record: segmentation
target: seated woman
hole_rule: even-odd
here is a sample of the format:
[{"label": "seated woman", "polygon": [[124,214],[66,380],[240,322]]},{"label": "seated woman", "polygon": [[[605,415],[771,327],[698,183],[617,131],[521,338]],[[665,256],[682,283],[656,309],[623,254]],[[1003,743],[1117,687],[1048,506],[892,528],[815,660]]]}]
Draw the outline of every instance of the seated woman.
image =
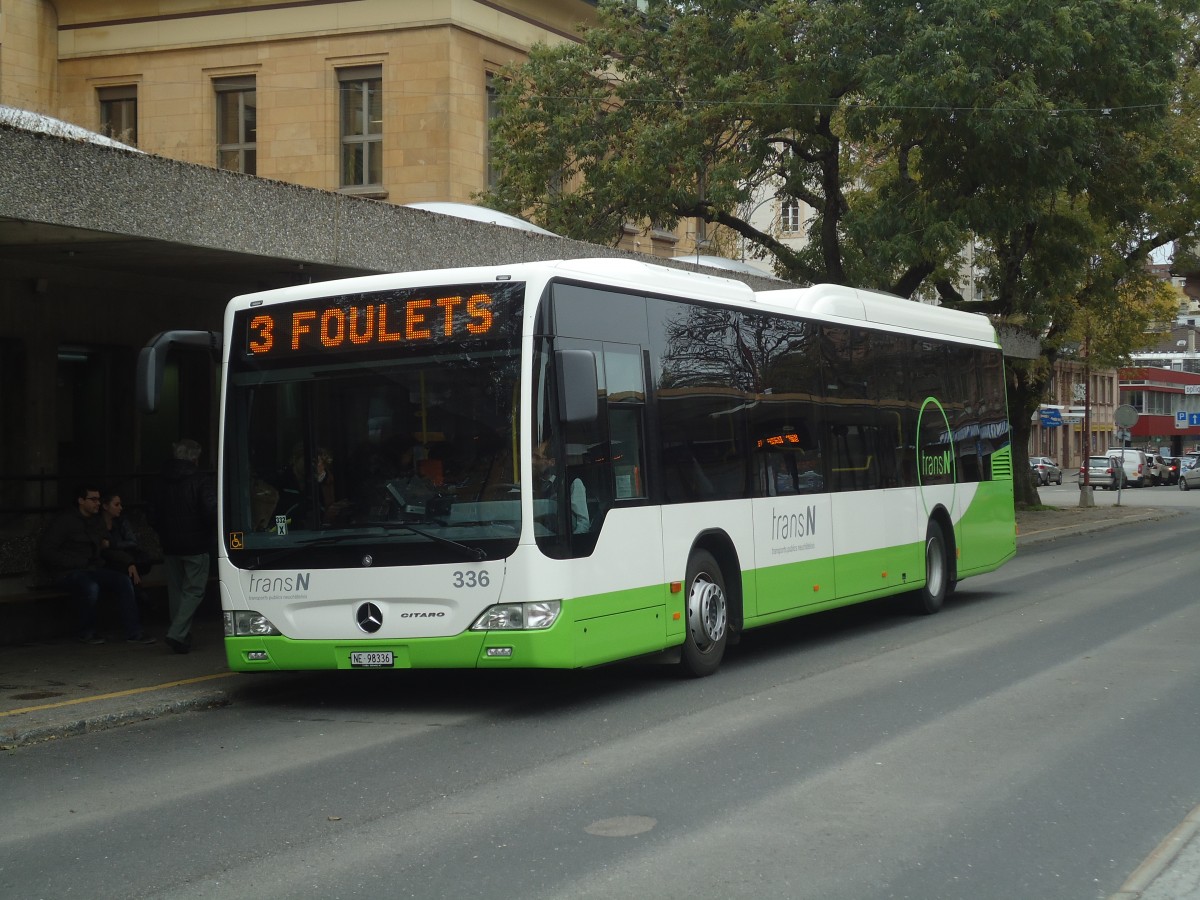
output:
[{"label": "seated woman", "polygon": [[131,524],[124,516],[121,496],[112,490],[101,493],[100,517],[105,537],[102,546],[102,554],[107,568],[127,573],[134,587],[135,595],[142,605],[146,605],[146,598],[140,588],[142,577],[148,574],[153,565],[150,555],[140,544]]}]

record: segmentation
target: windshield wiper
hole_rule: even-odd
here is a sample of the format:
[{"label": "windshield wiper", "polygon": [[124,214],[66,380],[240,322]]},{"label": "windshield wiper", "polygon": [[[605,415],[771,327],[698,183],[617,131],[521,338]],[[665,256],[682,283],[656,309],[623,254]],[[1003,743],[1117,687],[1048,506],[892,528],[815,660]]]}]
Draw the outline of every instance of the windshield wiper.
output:
[{"label": "windshield wiper", "polygon": [[[257,570],[276,563],[297,553],[316,547],[355,541],[368,541],[375,535],[358,531],[350,531],[297,540],[290,546],[258,554],[253,563],[244,567],[249,570]],[[468,559],[478,561],[484,560],[487,554],[482,548],[471,546],[436,534],[406,522],[366,522],[365,526],[381,529],[386,534],[402,531],[411,532],[434,542],[444,544],[457,550]],[[433,520],[421,524],[445,524]]]},{"label": "windshield wiper", "polygon": [[[471,546],[419,528],[408,522],[369,522],[365,524],[383,528],[388,532],[400,529],[406,530],[426,538],[432,541],[450,546],[460,551],[470,559],[481,561],[486,558],[486,552],[481,548]],[[434,524],[444,526],[448,523],[432,519],[427,521],[422,520],[421,524]]]},{"label": "windshield wiper", "polygon": [[274,563],[301,551],[309,549],[315,546],[330,545],[363,538],[368,536],[357,532],[326,535],[296,542],[291,546],[272,551],[268,551],[264,554],[259,554],[253,564],[244,566],[252,571],[263,567],[264,555],[267,562]]}]

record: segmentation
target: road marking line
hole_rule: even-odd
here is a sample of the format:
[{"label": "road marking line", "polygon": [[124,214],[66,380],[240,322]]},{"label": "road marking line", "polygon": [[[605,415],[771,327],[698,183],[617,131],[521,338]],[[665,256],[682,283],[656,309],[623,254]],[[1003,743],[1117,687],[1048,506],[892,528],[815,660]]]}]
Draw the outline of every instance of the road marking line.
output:
[{"label": "road marking line", "polygon": [[223,672],[174,681],[147,687],[137,688],[52,703],[0,712],[0,717],[4,717],[58,708],[101,700],[124,697],[174,687],[198,683],[232,676],[238,674],[234,672]]}]

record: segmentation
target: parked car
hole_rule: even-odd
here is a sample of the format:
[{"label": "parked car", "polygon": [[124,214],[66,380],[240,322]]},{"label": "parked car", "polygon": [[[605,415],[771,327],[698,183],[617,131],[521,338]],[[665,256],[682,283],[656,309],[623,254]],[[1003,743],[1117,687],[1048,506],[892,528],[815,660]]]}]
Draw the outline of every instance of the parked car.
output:
[{"label": "parked car", "polygon": [[1157,485],[1172,485],[1177,483],[1179,474],[1180,462],[1177,458],[1154,453],[1148,457],[1151,473],[1151,483]]},{"label": "parked car", "polygon": [[1048,485],[1053,480],[1057,485],[1062,485],[1062,472],[1055,461],[1046,456],[1030,457],[1031,470],[1036,476],[1036,480],[1039,485]]},{"label": "parked car", "polygon": [[1194,487],[1200,488],[1200,467],[1197,466],[1200,461],[1200,457],[1183,457],[1181,460],[1181,466],[1177,482],[1178,486],[1181,491],[1187,491]]},{"label": "parked car", "polygon": [[1142,450],[1130,448],[1109,448],[1105,453],[1109,456],[1119,456],[1123,461],[1124,478],[1128,486],[1140,488],[1150,483],[1148,462],[1146,453]]},{"label": "parked car", "polygon": [[1085,473],[1088,482],[1093,488],[1114,490],[1124,484],[1124,475],[1121,458],[1116,456],[1090,456],[1086,468],[1081,466],[1079,481],[1079,488],[1081,492],[1085,487]]}]

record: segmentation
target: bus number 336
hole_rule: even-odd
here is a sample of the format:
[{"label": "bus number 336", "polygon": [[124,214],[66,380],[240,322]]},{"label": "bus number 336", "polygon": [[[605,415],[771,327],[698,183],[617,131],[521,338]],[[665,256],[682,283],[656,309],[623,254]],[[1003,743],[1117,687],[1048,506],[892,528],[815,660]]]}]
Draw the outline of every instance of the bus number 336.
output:
[{"label": "bus number 336", "polygon": [[490,578],[487,570],[481,570],[479,571],[455,571],[452,576],[453,580],[453,586],[456,588],[464,588],[487,587],[490,583]]}]

